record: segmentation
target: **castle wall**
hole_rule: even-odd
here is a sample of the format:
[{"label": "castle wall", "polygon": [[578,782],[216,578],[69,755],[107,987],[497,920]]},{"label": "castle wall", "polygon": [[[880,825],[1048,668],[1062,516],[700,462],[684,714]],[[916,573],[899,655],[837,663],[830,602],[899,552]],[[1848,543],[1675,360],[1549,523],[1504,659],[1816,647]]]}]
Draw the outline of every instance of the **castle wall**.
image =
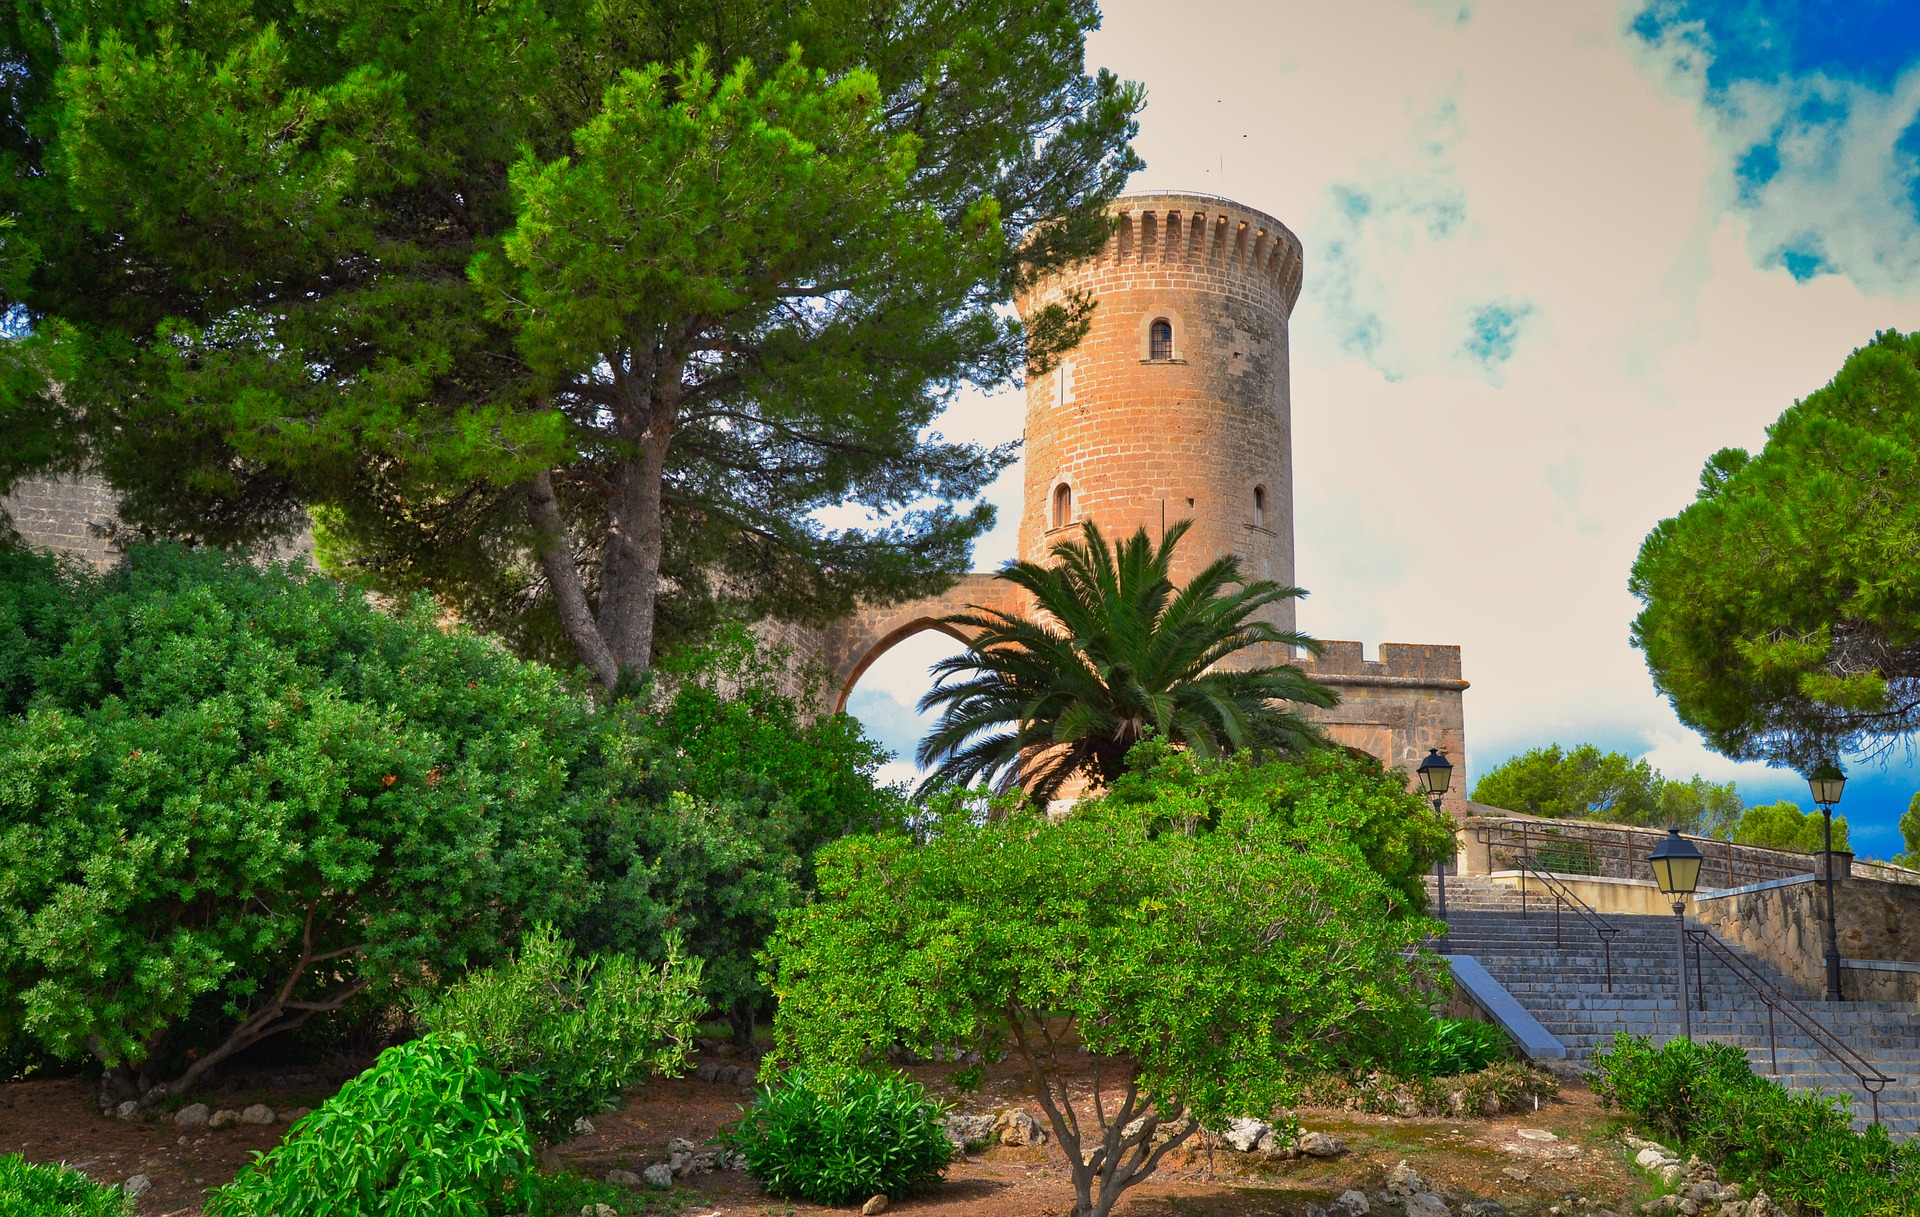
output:
[{"label": "castle wall", "polygon": [[79,559],[102,571],[118,560],[120,550],[112,539],[118,522],[118,497],[104,480],[92,474],[23,480],[0,500],[0,511],[4,511],[22,540],[31,546]]},{"label": "castle wall", "polygon": [[1411,774],[1432,747],[1439,749],[1454,767],[1443,807],[1459,819],[1469,814],[1466,793],[1471,787],[1465,763],[1464,691],[1470,686],[1462,677],[1461,648],[1449,645],[1382,643],[1376,660],[1367,660],[1360,642],[1327,641],[1319,657],[1303,656],[1295,661],[1306,674],[1336,690],[1341,696],[1340,705],[1313,713],[1336,742],[1361,749]]}]

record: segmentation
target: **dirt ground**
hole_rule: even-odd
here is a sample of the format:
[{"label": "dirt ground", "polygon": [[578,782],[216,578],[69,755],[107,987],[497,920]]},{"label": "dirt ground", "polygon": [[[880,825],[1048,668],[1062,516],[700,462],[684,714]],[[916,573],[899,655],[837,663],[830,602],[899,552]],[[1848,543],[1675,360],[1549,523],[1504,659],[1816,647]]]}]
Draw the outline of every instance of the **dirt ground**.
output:
[{"label": "dirt ground", "polygon": [[[1153,1180],[1133,1190],[1118,1211],[1133,1217],[1304,1217],[1308,1203],[1324,1206],[1348,1187],[1373,1188],[1403,1159],[1456,1201],[1488,1196],[1518,1214],[1605,1208],[1618,1212],[1646,1196],[1644,1178],[1630,1166],[1609,1118],[1586,1090],[1570,1085],[1561,1099],[1525,1116],[1484,1119],[1404,1119],[1319,1111],[1302,1111],[1302,1127],[1336,1134],[1353,1150],[1338,1160],[1273,1161],[1194,1145],[1170,1155]],[[154,1183],[138,1204],[141,1217],[197,1216],[206,1190],[230,1179],[258,1152],[269,1150],[286,1130],[284,1125],[179,1130],[170,1123],[124,1122],[98,1113],[88,1083],[57,1079],[0,1086],[0,1153],[19,1152],[33,1161],[63,1161],[106,1183],[145,1173]],[[664,1159],[666,1142],[677,1137],[704,1143],[737,1114],[749,1090],[688,1079],[654,1082],[631,1093],[622,1108],[595,1118],[596,1132],[558,1148],[561,1162],[594,1179],[615,1168],[637,1171]],[[895,1203],[890,1212],[958,1217],[1041,1217],[1066,1212],[1073,1196],[1064,1158],[1052,1144],[1033,1148],[993,1147],[956,1164],[937,1193]],[[858,1211],[794,1204],[765,1196],[744,1173],[723,1172],[690,1179],[674,1190],[672,1206],[692,1217],[805,1217]],[[260,1078],[195,1098],[235,1110],[258,1101],[280,1110],[319,1104],[342,1078]],[[988,1112],[1015,1105],[1037,1112],[1009,1065],[991,1069],[981,1092],[943,1095],[960,1110]],[[944,1092],[945,1066],[910,1069],[937,1092]]]}]

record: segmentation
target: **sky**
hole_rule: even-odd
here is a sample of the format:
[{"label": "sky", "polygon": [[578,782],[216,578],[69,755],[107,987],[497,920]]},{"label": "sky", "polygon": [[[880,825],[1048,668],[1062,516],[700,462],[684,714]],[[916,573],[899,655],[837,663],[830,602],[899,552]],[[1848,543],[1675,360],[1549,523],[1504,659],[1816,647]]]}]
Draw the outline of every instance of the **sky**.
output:
[{"label": "sky", "polygon": [[[1088,59],[1146,87],[1133,189],[1192,189],[1222,194],[1281,218],[1305,244],[1305,287],[1291,322],[1296,532],[1301,628],[1323,639],[1461,644],[1466,674],[1467,779],[1532,746],[1589,742],[1646,758],[1669,776],[1735,780],[1747,802],[1808,797],[1800,777],[1710,753],[1656,692],[1627,630],[1639,606],[1627,590],[1627,572],[1647,531],[1691,502],[1703,460],[1726,445],[1759,450],[1770,421],[1825,381],[1880,328],[1920,329],[1920,5],[1869,0],[1591,0],[1256,0],[1179,5],[1110,0]],[[927,665],[954,645],[924,634],[884,655],[858,686],[849,707],[900,757],[887,773],[908,777]],[[1856,758],[1842,808],[1863,857],[1899,852],[1898,817],[1920,785],[1920,762],[1902,751],[1882,763]],[[947,436],[997,442],[1019,437],[1025,399],[1015,390],[961,396],[938,425]],[[975,569],[992,569],[1013,555],[1022,478],[1016,466],[991,489],[1000,524],[976,549]]]}]

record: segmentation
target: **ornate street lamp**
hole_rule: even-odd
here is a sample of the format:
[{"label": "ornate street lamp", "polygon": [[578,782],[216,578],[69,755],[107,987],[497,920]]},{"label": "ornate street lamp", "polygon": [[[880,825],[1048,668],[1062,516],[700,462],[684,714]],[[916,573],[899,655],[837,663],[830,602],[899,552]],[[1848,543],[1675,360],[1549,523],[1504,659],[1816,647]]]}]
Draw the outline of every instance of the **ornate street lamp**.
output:
[{"label": "ornate street lamp", "polygon": [[1825,958],[1826,986],[1825,1001],[1834,1002],[1842,1001],[1840,985],[1840,958],[1837,946],[1834,886],[1835,882],[1832,834],[1832,807],[1841,799],[1847,779],[1837,765],[1830,761],[1817,767],[1808,779],[1813,799],[1822,811],[1827,915]]},{"label": "ornate street lamp", "polygon": [[1684,914],[1686,897],[1696,892],[1702,860],[1702,853],[1674,827],[1650,854],[1650,861],[1659,890],[1671,898],[1676,916],[1679,964],[1679,995],[1684,1037],[1691,1039],[1691,1027],[1685,943],[1686,933]]},{"label": "ornate street lamp", "polygon": [[[1436,814],[1441,812],[1443,797],[1449,786],[1452,769],[1450,762],[1437,748],[1430,748],[1429,753],[1417,768],[1416,773],[1422,791],[1431,797]],[[1446,862],[1444,858],[1436,861],[1436,874],[1439,918],[1444,925],[1447,919],[1445,889]]]}]

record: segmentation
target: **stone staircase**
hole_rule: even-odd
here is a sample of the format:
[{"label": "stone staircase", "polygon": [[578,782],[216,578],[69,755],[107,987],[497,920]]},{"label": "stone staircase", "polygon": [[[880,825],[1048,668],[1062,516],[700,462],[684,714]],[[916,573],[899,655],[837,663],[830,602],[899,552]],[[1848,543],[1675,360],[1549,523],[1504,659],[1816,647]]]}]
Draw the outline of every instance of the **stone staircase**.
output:
[{"label": "stone staircase", "polygon": [[[1482,877],[1449,875],[1447,886],[1449,931],[1445,942],[1432,944],[1443,953],[1472,956],[1534,1017],[1565,1044],[1570,1060],[1582,1061],[1619,1031],[1648,1036],[1659,1044],[1680,1034],[1675,925],[1672,917],[1606,915],[1619,932],[1612,939],[1613,992],[1608,992],[1605,954],[1594,930],[1578,916],[1563,909],[1557,947],[1552,898],[1530,895],[1525,918],[1517,890]],[[1699,992],[1691,989],[1693,1038],[1733,1042],[1745,1049],[1755,1069],[1795,1089],[1815,1089],[1852,1096],[1856,1125],[1869,1123],[1873,1105],[1853,1074],[1783,1017],[1774,1021],[1779,1074],[1769,1051],[1767,1006],[1732,969],[1702,951],[1700,972],[1689,983],[1703,985],[1706,1009],[1701,1011]],[[1750,952],[1715,940],[1810,1014],[1814,1021],[1893,1079],[1878,1097],[1881,1120],[1896,1137],[1920,1136],[1920,1013],[1909,1004],[1878,1002],[1827,1003]]]}]

